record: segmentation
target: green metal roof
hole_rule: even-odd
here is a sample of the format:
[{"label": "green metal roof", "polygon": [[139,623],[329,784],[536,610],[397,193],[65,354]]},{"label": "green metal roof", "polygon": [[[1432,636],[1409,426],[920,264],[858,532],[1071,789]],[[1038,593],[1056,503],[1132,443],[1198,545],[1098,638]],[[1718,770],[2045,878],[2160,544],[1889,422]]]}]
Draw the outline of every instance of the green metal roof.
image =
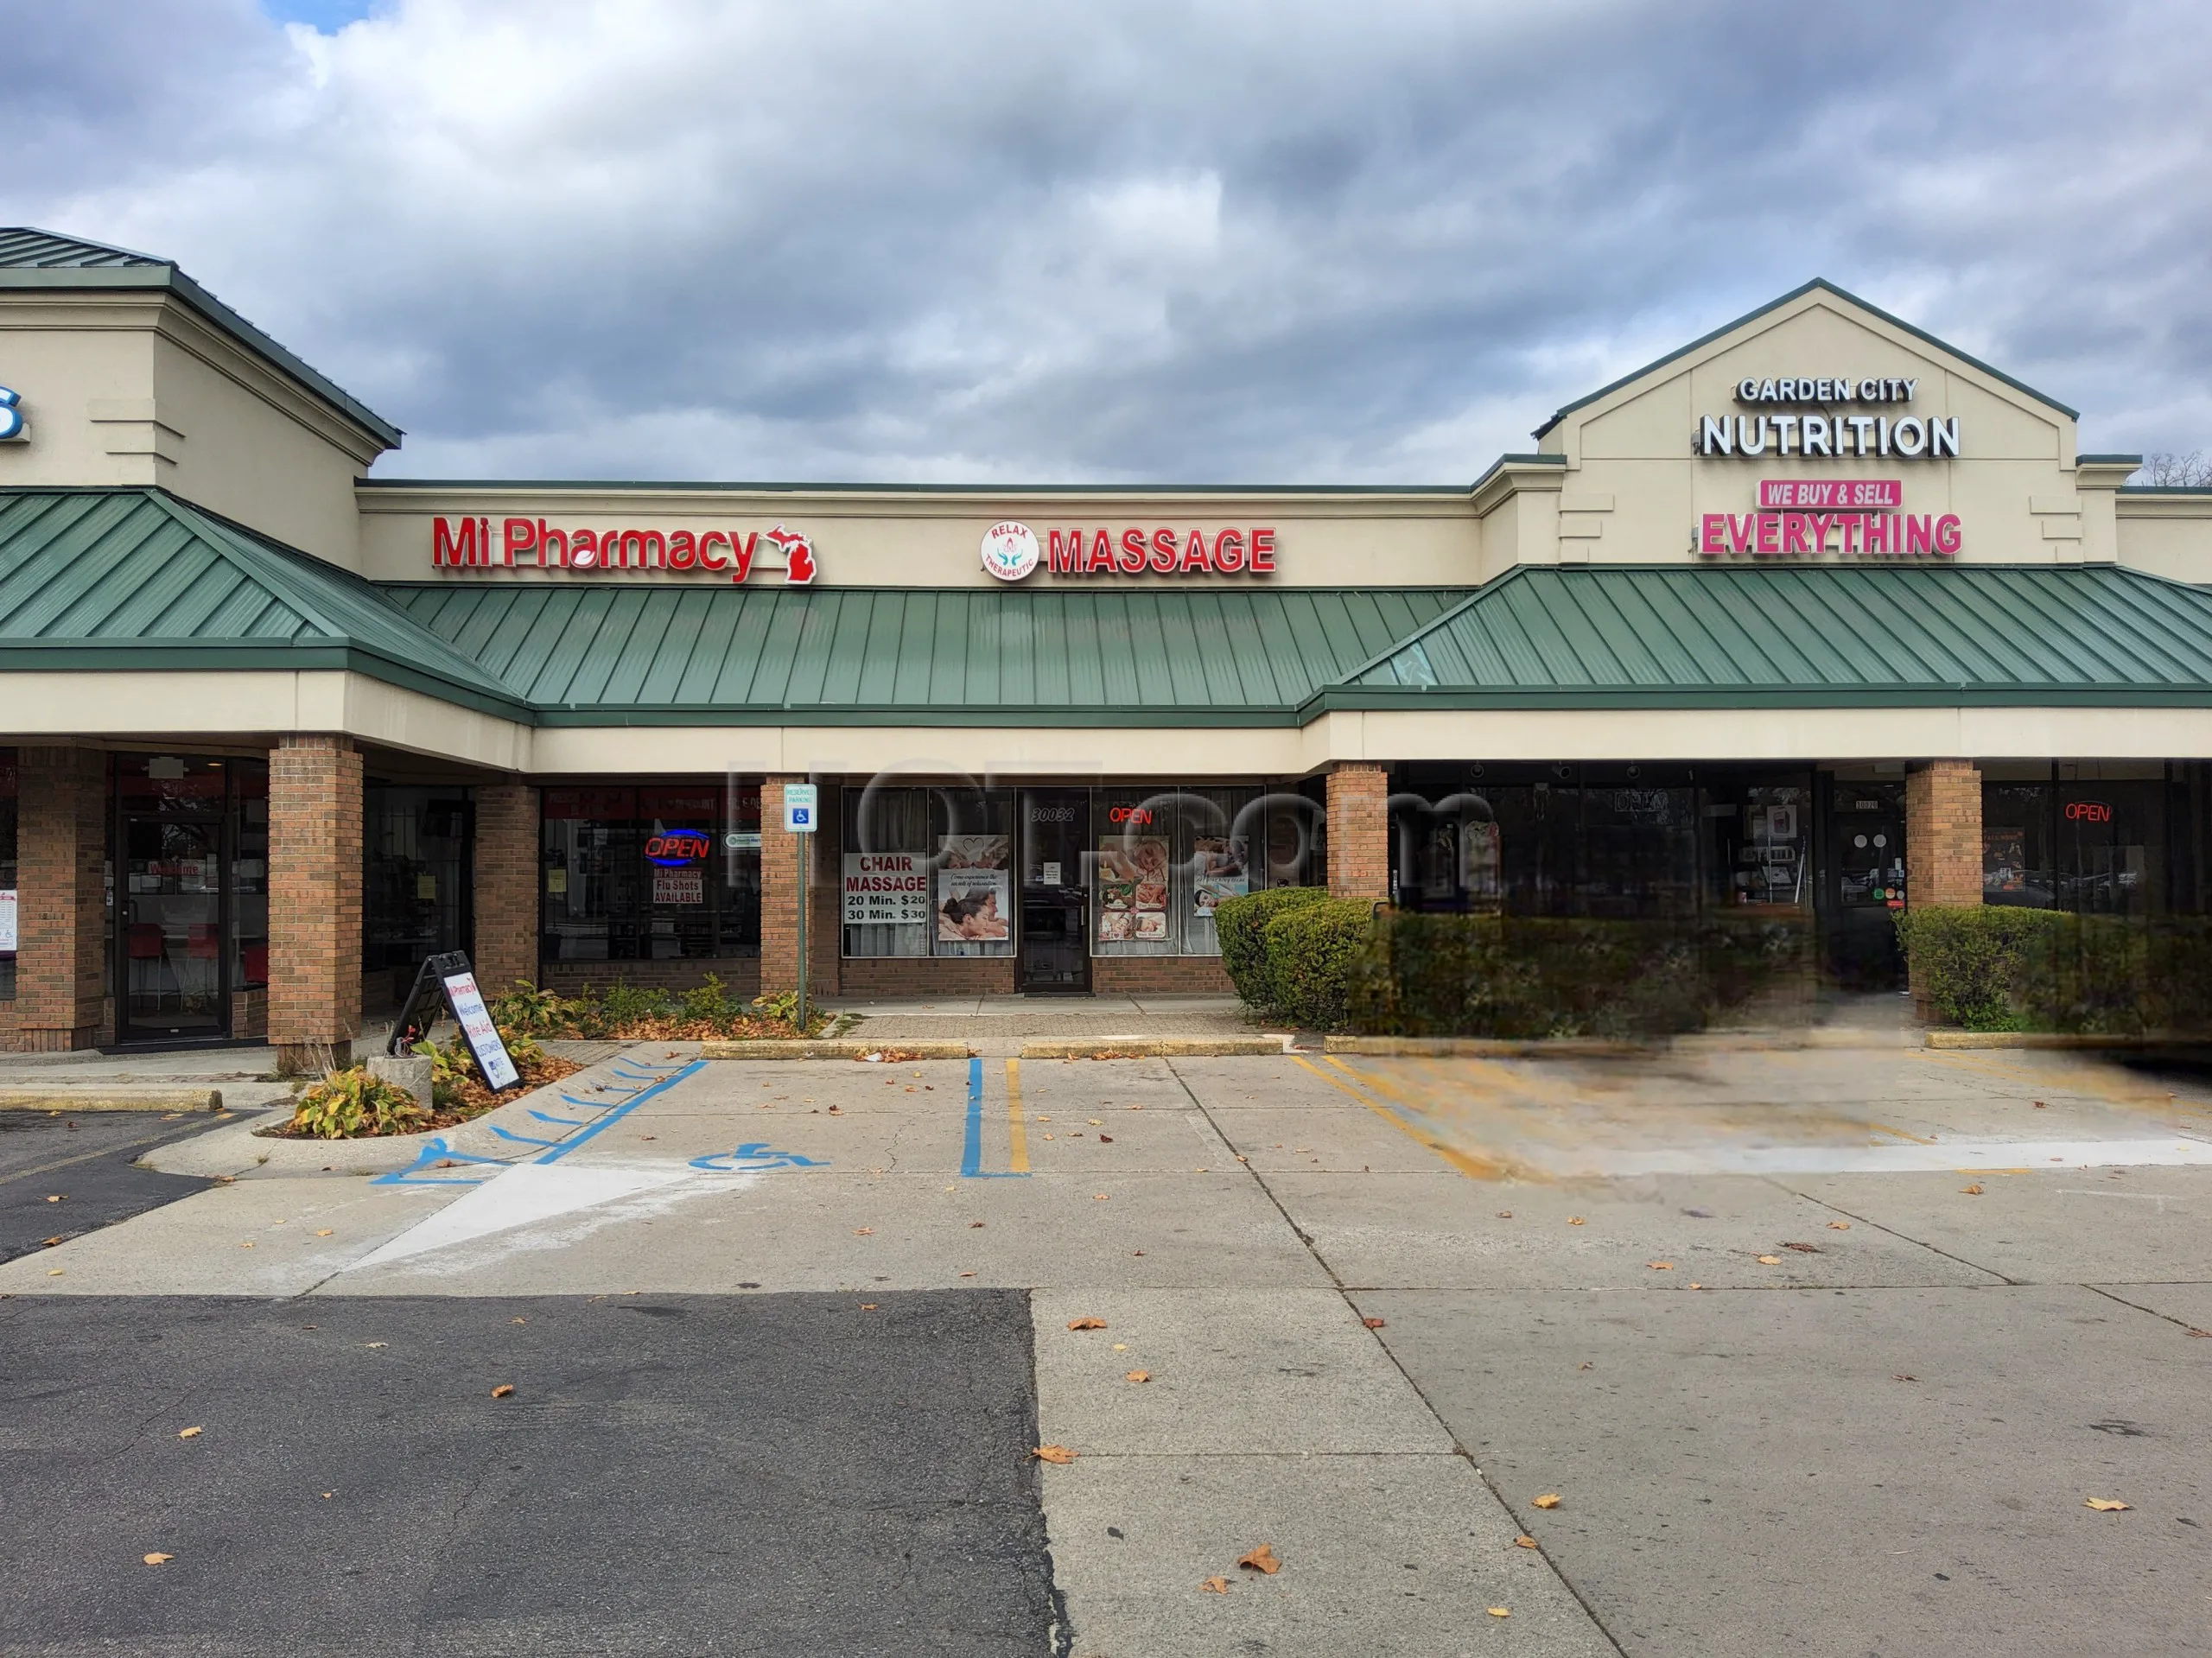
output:
[{"label": "green metal roof", "polygon": [[1308,708],[1551,708],[2005,705],[2212,706],[2212,591],[2118,567],[1910,566],[1713,567],[1690,565],[1577,569],[1527,567],[1492,582]]},{"label": "green metal roof", "polygon": [[0,670],[345,670],[529,725],[1294,727],[1331,709],[1961,706],[2212,707],[2212,590],[2115,567],[1842,566],[1522,568],[1478,589],[1243,588],[887,589],[559,581],[531,573],[446,583],[369,583],[152,489],[0,490]]},{"label": "green metal roof", "polygon": [[0,670],[189,670],[208,669],[346,669],[510,718],[526,718],[527,709],[466,657],[412,624],[370,583],[260,537],[156,490],[0,490]]},{"label": "green metal roof", "polygon": [[383,590],[414,619],[534,705],[540,723],[728,723],[1155,726],[1295,725],[1300,704],[1451,607],[1467,589],[1225,588],[1110,593],[1033,588],[893,589],[577,585],[524,579],[512,584],[387,585]]},{"label": "green metal roof", "polygon": [[200,286],[170,261],[29,227],[0,227],[0,289],[90,289],[168,291],[253,352],[272,362],[334,404],[391,449],[402,444],[404,433]]}]

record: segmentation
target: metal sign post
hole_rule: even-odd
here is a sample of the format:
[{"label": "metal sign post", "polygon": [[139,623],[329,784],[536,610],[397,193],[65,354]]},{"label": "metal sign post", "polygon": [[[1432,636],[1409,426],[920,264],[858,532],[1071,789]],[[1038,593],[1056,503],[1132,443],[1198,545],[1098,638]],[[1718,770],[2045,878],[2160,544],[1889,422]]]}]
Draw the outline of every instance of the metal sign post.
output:
[{"label": "metal sign post", "polygon": [[783,792],[785,830],[796,839],[798,881],[797,969],[798,1028],[802,1038],[808,1033],[807,1004],[808,976],[807,935],[809,838],[816,830],[818,800],[817,785],[810,784],[785,784]]}]

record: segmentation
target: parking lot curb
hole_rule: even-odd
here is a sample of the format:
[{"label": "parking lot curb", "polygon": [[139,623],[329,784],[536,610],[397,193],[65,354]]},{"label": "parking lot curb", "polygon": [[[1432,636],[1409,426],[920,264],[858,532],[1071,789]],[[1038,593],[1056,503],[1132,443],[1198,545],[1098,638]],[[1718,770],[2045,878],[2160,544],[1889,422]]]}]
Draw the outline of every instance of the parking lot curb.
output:
[{"label": "parking lot curb", "polygon": [[223,1096],[220,1089],[133,1089],[91,1085],[81,1088],[0,1089],[0,1109],[52,1111],[80,1113],[105,1111],[162,1111],[216,1112],[223,1109]]},{"label": "parking lot curb", "polygon": [[1649,1052],[1655,1046],[1611,1039],[1585,1038],[1532,1039],[1423,1038],[1330,1036],[1324,1039],[1324,1052],[1387,1057],[1467,1057],[1487,1058],[1623,1057]]},{"label": "parking lot curb", "polygon": [[2092,1050],[2133,1050],[2158,1045],[2161,1039],[2130,1036],[2018,1032],[1980,1032],[1933,1030],[1925,1033],[1925,1047],[1938,1050],[2003,1049]]},{"label": "parking lot curb", "polygon": [[872,1054],[906,1059],[966,1059],[974,1051],[966,1042],[936,1040],[878,1040],[777,1039],[773,1039],[709,1040],[700,1045],[699,1058],[712,1060],[800,1060],[820,1059],[865,1060]]},{"label": "parking lot curb", "polygon": [[1120,1038],[1024,1042],[1019,1057],[1027,1059],[1067,1058],[1116,1058],[1282,1055],[1287,1049],[1290,1039],[1283,1035],[1214,1038]]}]

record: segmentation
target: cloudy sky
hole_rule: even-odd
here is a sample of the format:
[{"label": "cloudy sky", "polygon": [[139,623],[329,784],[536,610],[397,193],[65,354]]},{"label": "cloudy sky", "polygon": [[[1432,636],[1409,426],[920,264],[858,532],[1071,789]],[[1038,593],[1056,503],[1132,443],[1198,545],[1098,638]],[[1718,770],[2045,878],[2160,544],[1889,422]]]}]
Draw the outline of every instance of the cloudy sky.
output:
[{"label": "cloudy sky", "polygon": [[165,255],[410,434],[378,473],[453,476],[1065,481],[1465,482],[1560,403],[1818,274],[1824,275],[2083,410],[2087,448],[2212,449],[2211,10],[2199,4],[1855,0],[1849,5],[1500,0],[0,0],[0,102],[8,133],[0,217]]}]

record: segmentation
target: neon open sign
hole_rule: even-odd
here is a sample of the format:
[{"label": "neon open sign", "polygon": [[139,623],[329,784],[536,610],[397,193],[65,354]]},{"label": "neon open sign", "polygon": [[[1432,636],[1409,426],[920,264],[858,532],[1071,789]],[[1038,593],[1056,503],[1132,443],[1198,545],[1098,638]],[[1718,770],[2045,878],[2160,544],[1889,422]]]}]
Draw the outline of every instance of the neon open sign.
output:
[{"label": "neon open sign", "polygon": [[706,831],[690,829],[668,829],[652,836],[646,843],[645,854],[650,863],[664,867],[681,867],[705,861],[710,842]]},{"label": "neon open sign", "polygon": [[2110,823],[2113,816],[2112,806],[2105,804],[2088,801],[2075,801],[2068,804],[2064,810],[2064,816],[2069,821],[2094,823]]}]

